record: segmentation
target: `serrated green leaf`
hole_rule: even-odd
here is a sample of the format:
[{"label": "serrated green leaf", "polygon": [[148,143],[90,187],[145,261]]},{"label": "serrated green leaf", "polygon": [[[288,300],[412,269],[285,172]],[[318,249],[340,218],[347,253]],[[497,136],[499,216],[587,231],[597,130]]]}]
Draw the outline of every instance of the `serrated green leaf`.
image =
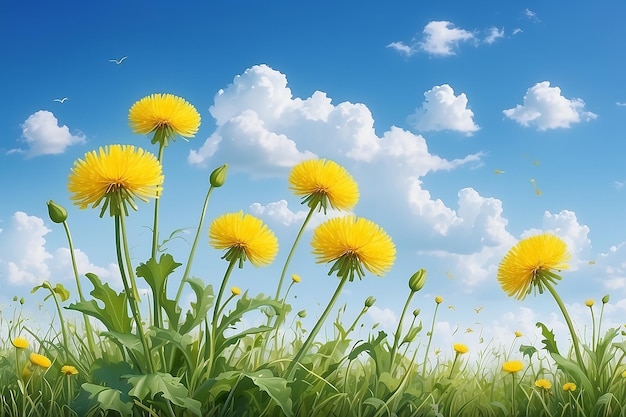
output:
[{"label": "serrated green leaf", "polygon": [[205,319],[207,312],[212,306],[214,301],[214,297],[212,285],[205,286],[203,281],[198,278],[189,278],[186,282],[190,285],[196,296],[196,302],[191,302],[191,311],[187,312],[185,321],[180,328],[180,333],[186,333],[190,331],[200,324]]},{"label": "serrated green leaf", "polygon": [[92,283],[94,288],[90,293],[95,299],[99,300],[104,304],[104,308],[100,307],[95,300],[83,301],[68,305],[67,309],[79,311],[101,321],[109,331],[124,333],[130,333],[132,326],[132,320],[128,314],[128,306],[126,294],[124,292],[118,293],[109,287],[108,283],[102,284],[98,276],[92,273],[87,273],[86,276]]},{"label": "serrated green leaf", "polygon": [[144,401],[146,398],[153,399],[159,394],[164,398],[170,401],[171,403],[183,408],[187,409],[197,416],[201,416],[200,405],[200,401],[193,399],[189,397],[187,388],[181,383],[179,378],[166,373],[157,372],[152,374],[144,375],[136,375],[124,376],[133,387],[128,393]]},{"label": "serrated green leaf", "polygon": [[151,327],[151,332],[153,332],[152,340],[155,341],[153,348],[158,347],[157,343],[160,341],[166,344],[170,344],[178,348],[185,357],[188,364],[192,363],[187,347],[194,342],[194,338],[189,334],[182,335],[173,329],[163,329],[155,327]]},{"label": "serrated green leaf", "polygon": [[158,262],[154,258],[150,258],[146,263],[141,263],[136,269],[137,276],[144,278],[153,291],[153,295],[155,300],[158,296],[160,300],[165,296],[165,288],[168,276],[178,267],[182,265],[181,263],[177,263],[170,254],[162,254]]},{"label": "serrated green leaf", "polygon": [[287,380],[283,378],[274,376],[270,370],[266,369],[263,369],[256,372],[242,374],[247,377],[262,391],[267,393],[281,409],[286,416],[291,417],[294,415],[292,410],[291,391],[287,384]]},{"label": "serrated green leaf", "polygon": [[538,352],[537,351],[537,350],[534,346],[530,345],[521,345],[519,349],[519,353],[520,351],[524,356],[528,356],[530,361],[531,360],[533,355]]},{"label": "serrated green leaf", "polygon": [[85,383],[80,387],[84,390],[89,393],[89,399],[97,401],[99,408],[104,411],[112,410],[117,412],[122,416],[132,416],[133,412],[133,402],[131,401],[126,402],[121,399],[123,393],[117,389],[109,388],[104,386],[87,383]]},{"label": "serrated green leaf", "polygon": [[559,353],[553,331],[549,329],[541,322],[537,322],[535,327],[540,327],[542,330],[542,334],[545,339],[541,341],[544,345],[544,349],[548,351],[549,353],[558,355]]},{"label": "serrated green leaf", "polygon": [[110,338],[117,344],[125,347],[136,354],[143,356],[144,354],[143,346],[141,340],[138,335],[131,333],[107,332],[102,332],[101,335]]}]

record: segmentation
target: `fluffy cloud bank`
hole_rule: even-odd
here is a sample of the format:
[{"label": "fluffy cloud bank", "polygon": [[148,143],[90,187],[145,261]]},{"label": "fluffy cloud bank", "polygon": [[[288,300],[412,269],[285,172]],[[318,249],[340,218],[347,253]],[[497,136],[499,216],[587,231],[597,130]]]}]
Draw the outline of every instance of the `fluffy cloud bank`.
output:
[{"label": "fluffy cloud bank", "polygon": [[578,98],[569,99],[563,96],[559,87],[551,87],[549,81],[545,81],[536,84],[532,87],[528,89],[523,99],[523,104],[503,111],[504,115],[525,127],[534,126],[541,131],[559,128],[568,128],[573,124],[598,118],[596,114],[584,110],[585,104],[583,100]]},{"label": "fluffy cloud bank", "polygon": [[22,125],[22,132],[23,140],[28,147],[26,150],[20,149],[12,149],[9,153],[25,153],[27,157],[33,157],[43,155],[60,154],[65,152],[67,147],[85,142],[85,137],[81,134],[74,135],[70,133],[69,128],[65,125],[59,126],[58,121],[52,112],[44,110],[40,110],[29,116]]}]

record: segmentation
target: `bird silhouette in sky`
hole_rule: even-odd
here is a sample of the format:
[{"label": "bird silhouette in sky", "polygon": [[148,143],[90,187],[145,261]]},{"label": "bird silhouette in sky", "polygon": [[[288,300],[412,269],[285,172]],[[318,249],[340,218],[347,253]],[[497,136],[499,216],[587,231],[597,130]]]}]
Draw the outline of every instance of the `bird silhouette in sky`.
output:
[{"label": "bird silhouette in sky", "polygon": [[118,65],[122,63],[126,58],[127,60],[127,56],[124,56],[118,60],[114,59],[109,59],[109,62],[112,62]]},{"label": "bird silhouette in sky", "polygon": [[69,99],[66,97],[62,98],[63,99],[56,98],[52,101],[57,102],[58,102],[62,104],[67,100]]}]

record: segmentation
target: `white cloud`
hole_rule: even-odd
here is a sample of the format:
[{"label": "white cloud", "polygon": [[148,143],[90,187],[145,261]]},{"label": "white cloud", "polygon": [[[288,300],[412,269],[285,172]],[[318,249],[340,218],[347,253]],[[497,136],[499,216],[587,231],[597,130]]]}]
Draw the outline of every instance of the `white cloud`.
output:
[{"label": "white cloud", "polygon": [[[285,226],[289,226],[293,224],[300,226],[308,214],[309,210],[299,210],[296,212],[290,211],[287,200],[280,200],[275,202],[271,202],[265,205],[255,202],[250,207],[251,213],[255,215],[276,223],[279,223]],[[337,217],[341,217],[352,214],[351,212],[341,211],[330,208],[328,208],[326,213],[317,211],[313,214],[307,225],[306,230],[312,230],[323,222],[331,218]]]},{"label": "white cloud", "polygon": [[512,31],[512,35],[516,35],[523,32],[524,31],[520,28],[516,28]]},{"label": "white cloud", "polygon": [[504,28],[500,29],[496,27],[492,27],[489,29],[489,33],[488,35],[485,39],[484,41],[488,44],[492,44],[493,43],[498,39],[504,37]]},{"label": "white cloud", "polygon": [[455,55],[453,49],[458,43],[474,39],[474,35],[468,31],[454,27],[453,23],[446,21],[430,21],[425,27],[423,31],[424,35],[424,40],[419,45],[421,49],[432,55],[444,56]]},{"label": "white cloud", "polygon": [[408,45],[401,41],[395,41],[397,42],[392,42],[386,46],[393,49],[400,53],[410,56],[416,53],[417,49]]},{"label": "white cloud", "polygon": [[561,91],[559,87],[550,87],[549,81],[544,81],[536,84],[527,91],[523,99],[524,104],[503,111],[504,115],[513,120],[526,127],[533,125],[541,131],[558,128],[568,128],[572,124],[595,119],[598,115],[584,110],[585,104],[583,100],[577,98],[569,99],[561,95]]},{"label": "white cloud", "polygon": [[0,273],[11,283],[17,285],[36,285],[49,278],[50,272],[47,262],[53,257],[45,248],[46,241],[45,237],[51,230],[47,228],[41,218],[16,211],[11,219],[6,241],[11,243],[2,247],[0,262]]},{"label": "white cloud", "polygon": [[527,8],[524,11],[524,16],[530,20],[534,22],[540,22],[540,20],[535,12]]},{"label": "white cloud", "polygon": [[67,147],[85,142],[85,138],[83,134],[72,135],[66,125],[59,126],[57,118],[51,112],[44,110],[40,110],[29,116],[22,125],[22,131],[23,141],[27,143],[28,149],[24,150],[20,149],[14,149],[8,152],[24,152],[29,157],[44,155],[64,153]]},{"label": "white cloud", "polygon": [[455,130],[470,135],[481,128],[473,121],[473,112],[467,108],[468,100],[464,92],[455,97],[454,90],[447,83],[439,86],[435,86],[424,93],[425,99],[421,108],[417,108],[414,114],[409,116],[408,120],[417,130],[426,131]]},{"label": "white cloud", "polygon": [[626,106],[626,102],[624,102],[616,101],[616,105],[622,107]]},{"label": "white cloud", "polygon": [[368,309],[367,313],[371,320],[376,323],[380,323],[380,327],[384,330],[390,334],[396,330],[399,318],[396,315],[392,309],[386,308],[382,309],[374,305]]}]

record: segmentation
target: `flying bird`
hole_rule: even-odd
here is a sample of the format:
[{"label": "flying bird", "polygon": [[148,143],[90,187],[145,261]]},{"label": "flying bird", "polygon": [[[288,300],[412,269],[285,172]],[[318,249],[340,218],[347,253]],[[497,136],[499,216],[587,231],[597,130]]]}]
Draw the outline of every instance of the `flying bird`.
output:
[{"label": "flying bird", "polygon": [[67,100],[69,99],[66,97],[62,98],[63,99],[56,98],[52,101],[57,102],[58,102],[62,104]]},{"label": "flying bird", "polygon": [[127,57],[128,56],[124,56],[118,60],[114,59],[109,59],[109,62],[112,62],[118,65],[122,63]]},{"label": "flying bird", "polygon": [[479,306],[481,307],[474,308],[474,310],[477,314],[480,313],[480,312],[483,308],[483,306]]}]

